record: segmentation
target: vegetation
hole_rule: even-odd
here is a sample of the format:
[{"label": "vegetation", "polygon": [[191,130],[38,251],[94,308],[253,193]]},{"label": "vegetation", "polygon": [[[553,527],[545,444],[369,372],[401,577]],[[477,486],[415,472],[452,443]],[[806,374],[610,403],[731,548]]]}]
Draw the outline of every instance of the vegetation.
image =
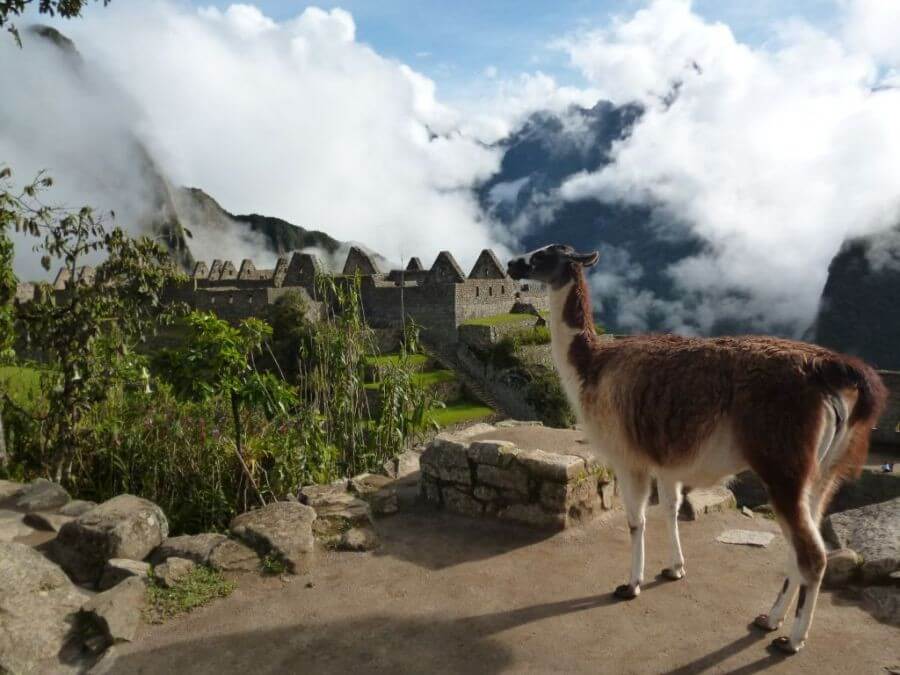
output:
[{"label": "vegetation", "polygon": [[490,408],[477,402],[462,400],[431,410],[429,414],[429,419],[436,425],[442,428],[459,424],[485,419],[494,415],[494,411]]},{"label": "vegetation", "polygon": [[514,324],[522,324],[535,321],[536,317],[532,314],[518,313],[507,313],[471,319],[463,322],[463,325],[484,326],[504,326]]},{"label": "vegetation", "polygon": [[234,590],[236,584],[225,579],[222,574],[205,566],[198,565],[170,588],[160,585],[152,575],[146,593],[145,619],[150,623],[159,624],[170,618],[207,604],[217,598],[228,597]]},{"label": "vegetation", "polygon": [[[0,5],[0,28],[5,26],[17,43],[21,46],[21,37],[15,25],[11,23],[11,19],[21,15],[31,6],[36,6],[39,13],[51,16],[59,16],[65,18],[71,18],[80,16],[82,9],[87,4],[87,0],[37,0],[1,0]],[[110,0],[103,0],[104,5],[108,4]]]}]

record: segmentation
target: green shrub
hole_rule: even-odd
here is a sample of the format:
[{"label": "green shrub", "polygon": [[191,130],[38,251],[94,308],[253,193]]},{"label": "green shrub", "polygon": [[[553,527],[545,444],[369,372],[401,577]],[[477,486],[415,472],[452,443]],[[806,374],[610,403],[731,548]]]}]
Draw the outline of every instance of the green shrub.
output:
[{"label": "green shrub", "polygon": [[576,421],[558,376],[555,370],[540,366],[532,366],[531,371],[531,377],[525,395],[525,399],[539,414],[543,423],[548,426],[563,428],[572,426]]},{"label": "green shrub", "polygon": [[207,567],[198,565],[171,588],[164,587],[158,584],[152,576],[148,585],[146,596],[147,605],[143,614],[149,623],[158,624],[168,619],[207,604],[215,599],[229,596],[235,588],[234,582],[226,580],[222,574]]}]

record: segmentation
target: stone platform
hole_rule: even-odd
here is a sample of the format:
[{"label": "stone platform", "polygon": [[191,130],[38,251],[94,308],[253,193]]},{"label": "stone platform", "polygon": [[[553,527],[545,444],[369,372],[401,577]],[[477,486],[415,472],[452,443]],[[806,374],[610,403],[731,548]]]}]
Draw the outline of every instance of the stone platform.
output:
[{"label": "stone platform", "polygon": [[432,441],[421,457],[420,491],[426,501],[463,515],[496,517],[540,528],[560,530],[613,508],[614,489],[610,473],[603,467],[576,455],[550,453],[537,449],[523,449],[509,441],[484,439],[474,440],[441,434]]}]

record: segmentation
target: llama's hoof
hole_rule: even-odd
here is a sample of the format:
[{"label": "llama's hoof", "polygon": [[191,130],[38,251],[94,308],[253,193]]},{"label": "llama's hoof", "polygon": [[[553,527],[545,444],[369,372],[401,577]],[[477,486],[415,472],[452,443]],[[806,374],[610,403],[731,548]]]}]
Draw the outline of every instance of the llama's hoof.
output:
[{"label": "llama's hoof", "polygon": [[614,596],[619,599],[628,600],[636,598],[640,592],[640,585],[632,586],[628,584],[624,584],[617,587],[614,591]]},{"label": "llama's hoof", "polygon": [[665,568],[661,571],[660,575],[663,579],[671,581],[675,581],[683,579],[685,577],[685,573],[683,568]]},{"label": "llama's hoof", "polygon": [[771,644],[774,649],[779,652],[784,654],[791,655],[797,654],[800,650],[802,646],[802,642],[800,645],[794,645],[788,637],[782,636],[773,640]]},{"label": "llama's hoof", "polygon": [[754,626],[766,632],[771,632],[777,630],[780,626],[780,624],[773,626],[770,624],[770,620],[768,614],[761,614],[756,617],[753,622]]}]

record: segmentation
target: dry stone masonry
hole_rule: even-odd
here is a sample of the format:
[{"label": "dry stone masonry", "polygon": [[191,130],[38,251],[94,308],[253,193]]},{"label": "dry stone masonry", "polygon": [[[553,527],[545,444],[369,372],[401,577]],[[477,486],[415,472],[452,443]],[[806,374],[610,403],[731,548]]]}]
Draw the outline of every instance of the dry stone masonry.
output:
[{"label": "dry stone masonry", "polygon": [[440,435],[432,441],[421,457],[421,493],[425,500],[455,512],[470,516],[492,516],[540,528],[563,529],[612,508],[613,492],[609,474],[604,468],[577,456],[550,453],[539,450],[523,450],[506,441],[470,441],[448,435]]}]

